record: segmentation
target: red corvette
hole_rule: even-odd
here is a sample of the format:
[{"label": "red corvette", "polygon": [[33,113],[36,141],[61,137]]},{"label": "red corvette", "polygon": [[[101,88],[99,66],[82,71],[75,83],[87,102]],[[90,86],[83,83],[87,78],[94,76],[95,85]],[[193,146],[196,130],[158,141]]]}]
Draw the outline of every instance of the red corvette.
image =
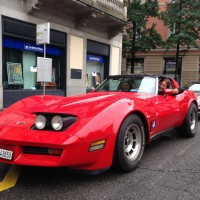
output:
[{"label": "red corvette", "polygon": [[[153,75],[118,75],[108,77],[96,90],[87,94],[71,97],[51,96],[45,95],[28,97],[12,105],[1,113],[0,118],[0,162],[11,164],[35,166],[62,167],[87,171],[92,173],[102,172],[114,165],[125,172],[129,172],[133,170],[138,166],[144,151],[145,144],[176,129],[180,135],[187,137],[191,137],[195,135],[197,127],[197,100],[195,95],[192,91],[186,90],[182,93],[177,95],[173,95],[168,92],[163,95],[158,95],[158,84],[161,77]],[[179,86],[175,80],[171,79],[171,88]]]}]

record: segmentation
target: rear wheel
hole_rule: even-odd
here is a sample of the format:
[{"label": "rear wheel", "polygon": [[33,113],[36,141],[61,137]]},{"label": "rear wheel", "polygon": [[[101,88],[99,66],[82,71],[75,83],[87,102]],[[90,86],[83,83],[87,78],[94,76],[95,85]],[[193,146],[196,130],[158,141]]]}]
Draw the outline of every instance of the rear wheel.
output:
[{"label": "rear wheel", "polygon": [[128,116],[123,123],[120,129],[116,143],[115,156],[115,162],[120,170],[127,172],[129,172],[133,170],[138,166],[140,161],[143,154],[145,143],[144,129],[143,124],[141,120],[137,115],[133,114],[133,115]]},{"label": "rear wheel", "polygon": [[178,130],[179,135],[186,137],[193,137],[195,135],[197,128],[198,115],[198,111],[196,105],[193,103],[192,103],[189,108],[188,112],[183,123],[179,129]]}]

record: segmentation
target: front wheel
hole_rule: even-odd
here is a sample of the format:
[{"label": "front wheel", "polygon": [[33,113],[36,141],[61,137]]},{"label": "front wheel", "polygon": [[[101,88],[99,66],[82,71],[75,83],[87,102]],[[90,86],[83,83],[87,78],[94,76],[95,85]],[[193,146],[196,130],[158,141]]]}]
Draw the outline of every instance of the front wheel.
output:
[{"label": "front wheel", "polygon": [[179,129],[178,130],[179,135],[186,137],[193,137],[195,134],[197,130],[198,113],[197,106],[193,103],[189,106],[188,112],[183,123]]},{"label": "front wheel", "polygon": [[128,116],[123,123],[121,127],[117,138],[115,152],[115,162],[120,170],[127,172],[133,171],[139,164],[140,161],[143,154],[145,144],[144,127],[142,121],[137,115],[133,114],[133,115]]}]

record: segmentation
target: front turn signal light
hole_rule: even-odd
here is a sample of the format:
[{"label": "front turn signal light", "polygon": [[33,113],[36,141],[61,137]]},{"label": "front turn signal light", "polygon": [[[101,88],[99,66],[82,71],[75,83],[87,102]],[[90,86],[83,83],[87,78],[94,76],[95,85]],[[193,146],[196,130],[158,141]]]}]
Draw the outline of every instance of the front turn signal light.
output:
[{"label": "front turn signal light", "polygon": [[90,152],[104,148],[104,146],[106,142],[106,140],[102,140],[98,141],[91,143],[89,150],[89,152]]}]

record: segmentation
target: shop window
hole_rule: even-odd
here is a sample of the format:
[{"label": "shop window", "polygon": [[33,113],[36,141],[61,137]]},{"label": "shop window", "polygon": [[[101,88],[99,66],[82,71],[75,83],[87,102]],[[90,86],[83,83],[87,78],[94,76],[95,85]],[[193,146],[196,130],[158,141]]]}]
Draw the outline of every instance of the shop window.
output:
[{"label": "shop window", "polygon": [[[11,48],[4,47],[3,50],[3,85],[4,89],[28,89],[33,90],[42,89],[43,85],[43,83],[37,82],[37,74],[35,70],[37,65],[37,57],[43,57],[43,54],[32,51],[29,51]],[[55,55],[48,55],[47,53],[46,57],[51,58],[52,58],[52,81],[45,84],[46,85],[46,89],[60,89],[60,57]]]},{"label": "shop window", "polygon": [[87,57],[86,75],[86,88],[89,89],[95,88],[99,85],[101,84],[101,83],[104,79],[104,61],[103,57],[99,56],[89,55]]},{"label": "shop window", "polygon": [[23,87],[22,63],[22,57],[23,51],[21,50],[5,48],[3,48],[3,85],[4,89],[22,89]]}]

